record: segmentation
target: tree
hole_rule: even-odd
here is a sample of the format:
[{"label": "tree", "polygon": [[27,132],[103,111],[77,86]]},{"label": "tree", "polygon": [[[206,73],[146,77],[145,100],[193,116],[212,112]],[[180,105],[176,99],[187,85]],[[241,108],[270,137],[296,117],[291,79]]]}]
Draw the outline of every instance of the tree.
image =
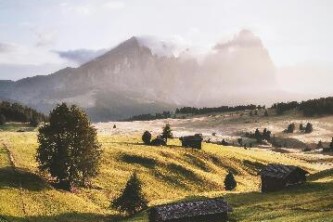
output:
[{"label": "tree", "polygon": [[287,132],[289,133],[293,133],[295,129],[296,128],[295,123],[292,123],[288,125]]},{"label": "tree", "polygon": [[270,116],[269,115],[267,110],[265,110],[264,115],[266,117]]},{"label": "tree", "polygon": [[38,138],[39,146],[37,150],[36,159],[38,163],[38,167],[40,171],[48,172],[63,189],[70,189],[74,185],[86,185],[90,180],[90,179],[98,174],[102,151],[100,145],[97,140],[97,132],[91,125],[86,114],[74,105],[69,107],[64,103],[57,106],[50,114],[49,124],[42,127],[39,130]]},{"label": "tree", "polygon": [[172,132],[172,128],[171,130],[170,124],[166,124],[164,128],[163,129],[162,136],[165,140],[167,144],[167,139],[170,138],[171,138],[173,137]]},{"label": "tree", "polygon": [[254,135],[258,143],[261,143],[262,141],[262,136],[258,128],[255,130],[255,134]]},{"label": "tree", "polygon": [[305,129],[302,123],[299,125],[299,130],[302,131],[306,130]]},{"label": "tree", "polygon": [[145,131],[142,136],[142,138],[143,142],[147,145],[149,145],[152,137],[151,133],[149,131]]},{"label": "tree", "polygon": [[313,131],[313,127],[311,123],[307,123],[306,127],[305,128],[305,133],[311,133]]},{"label": "tree", "polygon": [[138,178],[136,173],[133,173],[132,175],[126,184],[125,188],[120,196],[114,200],[111,204],[111,206],[122,212],[126,212],[127,214],[132,215],[146,208],[147,208],[147,201],[144,196],[142,192],[141,182]]},{"label": "tree", "polygon": [[40,122],[38,118],[35,116],[34,115],[31,119],[29,124],[31,125],[29,126],[37,127],[38,126]]},{"label": "tree", "polygon": [[6,121],[6,117],[2,114],[0,114],[0,125],[5,125]]},{"label": "tree", "polygon": [[317,145],[317,148],[323,148],[323,144],[321,140],[320,140]]},{"label": "tree", "polygon": [[232,173],[233,172],[228,171],[230,172],[226,175],[224,182],[225,189],[230,191],[234,189],[235,189],[235,188],[237,185],[237,183]]}]

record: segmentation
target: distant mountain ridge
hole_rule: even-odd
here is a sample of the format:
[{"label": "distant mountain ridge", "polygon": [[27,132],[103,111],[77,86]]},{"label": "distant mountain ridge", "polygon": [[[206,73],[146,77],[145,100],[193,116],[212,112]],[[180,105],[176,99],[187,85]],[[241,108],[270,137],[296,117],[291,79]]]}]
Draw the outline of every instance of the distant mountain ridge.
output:
[{"label": "distant mountain ridge", "polygon": [[217,44],[213,50],[200,62],[193,56],[158,55],[149,47],[149,43],[143,44],[137,36],[130,38],[104,54],[76,68],[66,68],[46,76],[38,76],[22,79],[16,82],[8,81],[0,81],[0,98],[20,102],[47,113],[56,103],[65,102],[77,104],[87,110],[93,121],[104,121],[116,119],[123,119],[137,114],[158,112],[174,109],[178,106],[190,105],[195,106],[214,106],[223,104],[228,105],[255,103],[271,103],[279,100],[275,94],[278,90],[275,78],[275,67],[260,39],[248,31],[243,30],[228,42]]}]

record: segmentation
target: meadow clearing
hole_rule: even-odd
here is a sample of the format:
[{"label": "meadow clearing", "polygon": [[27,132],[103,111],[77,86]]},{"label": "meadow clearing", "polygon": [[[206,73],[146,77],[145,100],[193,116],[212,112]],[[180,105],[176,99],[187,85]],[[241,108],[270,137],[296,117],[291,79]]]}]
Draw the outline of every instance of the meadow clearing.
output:
[{"label": "meadow clearing", "polygon": [[[136,171],[143,184],[143,191],[149,202],[149,206],[194,198],[224,196],[234,209],[230,216],[230,221],[332,221],[333,213],[333,173],[331,169],[333,165],[333,157],[328,155],[298,152],[282,153],[264,149],[254,148],[245,150],[239,147],[228,147],[212,144],[204,143],[202,151],[182,148],[178,139],[169,140],[167,147],[154,147],[142,145],[140,128],[136,128],[139,122],[134,122],[131,128],[130,123],[117,123],[117,129],[112,130],[107,128],[103,131],[98,123],[99,139],[104,151],[100,174],[94,179],[92,188],[80,188],[74,193],[56,189],[50,185],[38,171],[35,156],[37,145],[37,131],[27,132],[0,132],[0,221],[137,221],[147,221],[147,211],[142,212],[132,218],[127,218],[109,207],[111,201],[120,194],[132,172]],[[257,172],[267,163],[281,163],[301,166],[312,174],[309,178],[310,182],[301,186],[270,194],[260,193],[260,179]],[[223,187],[223,180],[228,171],[233,172],[238,183],[235,191],[225,191]],[[126,125],[128,129],[121,127]],[[158,123],[156,127],[158,132]]]}]

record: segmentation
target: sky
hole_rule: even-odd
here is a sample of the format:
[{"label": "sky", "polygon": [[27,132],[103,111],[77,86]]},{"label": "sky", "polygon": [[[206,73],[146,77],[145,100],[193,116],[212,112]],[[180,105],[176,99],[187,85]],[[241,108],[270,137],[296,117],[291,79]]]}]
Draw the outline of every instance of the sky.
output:
[{"label": "sky", "polygon": [[203,50],[213,47],[217,42],[226,41],[242,29],[250,30],[261,39],[269,53],[278,71],[278,78],[283,82],[287,78],[297,79],[299,76],[312,81],[318,73],[325,79],[325,83],[333,80],[333,16],[333,1],[328,0],[178,0],[28,0],[0,0],[0,79],[8,79],[15,80],[25,77],[51,73],[67,66],[76,66],[104,52],[132,36],[142,36],[147,35],[162,38],[171,38],[183,43]]}]

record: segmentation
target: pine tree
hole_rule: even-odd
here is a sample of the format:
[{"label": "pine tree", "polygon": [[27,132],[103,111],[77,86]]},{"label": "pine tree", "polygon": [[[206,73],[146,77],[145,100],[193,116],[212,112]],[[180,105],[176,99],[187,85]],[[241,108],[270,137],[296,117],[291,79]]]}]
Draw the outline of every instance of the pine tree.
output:
[{"label": "pine tree", "polygon": [[49,124],[42,127],[39,130],[38,138],[39,146],[37,150],[36,158],[39,170],[48,172],[59,184],[62,188],[70,190],[72,185],[84,185],[90,182],[90,179],[98,174],[101,155],[101,147],[97,140],[97,131],[92,127],[87,115],[76,106],[69,107],[64,103],[57,106],[50,114]]},{"label": "pine tree", "polygon": [[132,215],[146,208],[147,208],[147,201],[144,196],[142,192],[141,182],[138,178],[136,173],[133,173],[126,185],[125,188],[120,196],[111,203],[111,206],[122,212],[124,212],[130,215]]},{"label": "pine tree", "polygon": [[167,144],[167,139],[170,138],[171,138],[173,137],[172,132],[172,128],[171,130],[170,124],[166,124],[164,128],[163,129],[162,136],[165,140]]},{"label": "pine tree", "polygon": [[2,114],[0,114],[0,125],[5,125],[6,121],[6,117]]},{"label": "pine tree", "polygon": [[307,123],[306,127],[305,128],[305,133],[311,133],[313,131],[313,127],[311,123]]},{"label": "pine tree", "polygon": [[142,136],[142,139],[145,144],[148,145],[150,144],[152,136],[150,132],[149,131],[145,131]]},{"label": "pine tree", "polygon": [[228,171],[230,172],[226,175],[224,182],[225,189],[230,191],[236,188],[237,184],[237,183],[232,173],[233,172]]}]

